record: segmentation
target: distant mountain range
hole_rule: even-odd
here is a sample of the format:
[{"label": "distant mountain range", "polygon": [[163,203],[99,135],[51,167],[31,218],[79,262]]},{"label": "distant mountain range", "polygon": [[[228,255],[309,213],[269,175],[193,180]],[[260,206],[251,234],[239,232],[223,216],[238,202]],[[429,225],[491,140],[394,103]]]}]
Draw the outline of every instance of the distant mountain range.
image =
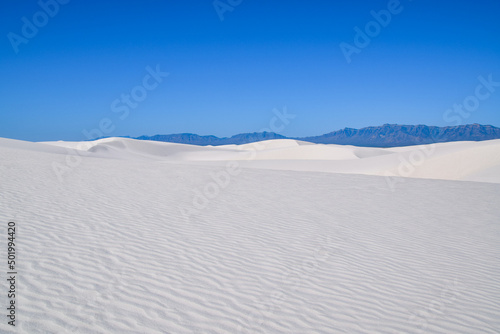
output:
[{"label": "distant mountain range", "polygon": [[350,145],[370,147],[394,147],[456,141],[480,141],[494,139],[500,139],[500,128],[489,125],[474,124],[443,127],[420,125],[407,125],[385,124],[381,126],[372,126],[359,129],[347,128],[322,135],[301,138],[287,137],[271,132],[261,132],[237,134],[231,137],[202,136],[189,133],[137,137],[136,139],[199,145],[216,145],[242,144],[273,139],[292,139],[316,143]]}]

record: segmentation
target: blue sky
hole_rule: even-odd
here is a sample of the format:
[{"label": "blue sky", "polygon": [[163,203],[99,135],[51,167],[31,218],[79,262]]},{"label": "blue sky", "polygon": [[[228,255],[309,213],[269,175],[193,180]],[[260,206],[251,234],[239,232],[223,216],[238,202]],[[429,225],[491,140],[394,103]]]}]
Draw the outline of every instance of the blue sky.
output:
[{"label": "blue sky", "polygon": [[[424,0],[378,1],[307,1],[217,0],[218,13],[213,1],[175,0],[112,1],[105,2],[73,0],[8,1],[1,4],[0,80],[0,137],[37,141],[50,140],[86,140],[85,132],[98,134],[101,126],[111,136],[134,136],[188,132],[224,136],[269,128],[275,108],[296,116],[279,133],[289,136],[319,135],[346,127],[356,128],[387,123],[436,125],[441,126],[476,123],[500,126],[500,84],[484,87],[484,81],[500,82],[500,1],[428,1]],[[377,23],[370,11],[390,13],[390,22]],[[168,74],[157,82],[148,73],[157,69]],[[347,59],[340,45],[347,45],[358,48]],[[356,47],[356,26],[367,36]],[[468,105],[467,110],[453,109],[454,103]],[[128,103],[121,98],[133,94]]]}]

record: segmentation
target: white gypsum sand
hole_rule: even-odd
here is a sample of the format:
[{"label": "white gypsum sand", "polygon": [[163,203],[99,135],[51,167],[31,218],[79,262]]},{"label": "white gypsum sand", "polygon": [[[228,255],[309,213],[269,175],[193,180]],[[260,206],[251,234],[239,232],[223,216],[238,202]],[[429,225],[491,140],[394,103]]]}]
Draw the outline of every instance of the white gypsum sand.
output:
[{"label": "white gypsum sand", "polygon": [[[7,221],[17,222],[18,281],[16,329],[0,321],[0,332],[47,333],[486,333],[497,333],[500,326],[500,184],[499,141],[443,143],[432,146],[380,149],[311,144],[288,140],[236,146],[206,147],[111,138],[88,143],[31,143],[0,138],[0,213],[4,234],[0,244],[6,259]],[[1,293],[7,292],[7,281],[2,278]],[[421,151],[426,159],[419,161]]]}]

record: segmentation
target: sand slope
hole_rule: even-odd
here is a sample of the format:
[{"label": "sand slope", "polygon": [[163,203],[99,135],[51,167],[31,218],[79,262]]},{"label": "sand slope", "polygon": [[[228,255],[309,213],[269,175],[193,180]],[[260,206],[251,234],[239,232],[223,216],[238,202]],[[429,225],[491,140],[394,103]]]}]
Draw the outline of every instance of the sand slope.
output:
[{"label": "sand slope", "polygon": [[[321,145],[317,146],[290,141],[263,143],[255,154],[252,146],[205,147],[115,139],[99,140],[77,151],[78,143],[39,144],[0,139],[0,219],[6,236],[6,221],[17,221],[19,263],[18,326],[14,332],[4,319],[0,324],[0,332],[47,333],[487,333],[497,333],[500,326],[500,224],[500,190],[497,159],[499,142],[439,144],[426,162],[418,166],[414,176],[483,177],[484,183],[406,178],[391,189],[385,176],[326,173],[313,171],[328,166],[339,168],[358,167],[344,172],[384,173],[391,168],[397,172],[399,156],[409,158],[413,148],[375,149]],[[458,159],[464,160],[463,168],[444,173]],[[58,176],[53,166],[65,166],[64,173]],[[6,250],[6,238],[0,238],[0,247]],[[2,278],[1,291],[7,291],[6,281]]]},{"label": "sand slope", "polygon": [[210,146],[199,146],[118,138],[108,138],[90,142],[46,142],[52,146],[71,148],[86,151],[93,156],[122,159],[142,159],[191,164],[200,162],[204,165],[223,165],[228,161],[237,161],[243,167],[265,169],[330,172],[337,173],[350,173],[387,176],[492,182],[500,183],[500,139],[480,142],[455,142],[384,149],[337,145],[313,144],[289,139],[279,140],[272,140],[242,145]]}]

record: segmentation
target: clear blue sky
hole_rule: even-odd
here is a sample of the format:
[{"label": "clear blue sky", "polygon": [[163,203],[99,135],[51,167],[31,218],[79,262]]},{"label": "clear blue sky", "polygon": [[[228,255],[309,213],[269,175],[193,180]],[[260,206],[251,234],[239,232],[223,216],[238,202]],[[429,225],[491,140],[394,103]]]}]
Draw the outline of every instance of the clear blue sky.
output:
[{"label": "clear blue sky", "polygon": [[[454,1],[401,0],[397,10],[387,1],[319,1],[219,0],[219,11],[230,8],[219,16],[212,0],[181,0],[103,1],[64,0],[52,17],[44,13],[38,1],[7,1],[1,3],[0,82],[0,137],[37,141],[48,140],[84,140],[83,130],[97,129],[102,119],[112,121],[105,126],[112,136],[128,135],[133,136],[187,132],[223,136],[256,131],[269,126],[274,116],[273,109],[286,107],[288,112],[297,116],[279,132],[289,136],[319,135],[346,127],[356,128],[384,123],[446,125],[477,123],[500,126],[500,87],[479,88],[480,99],[475,97],[480,75],[500,83],[500,2],[496,0]],[[120,99],[123,94],[144,92],[143,80],[148,74],[147,67],[155,68],[170,74],[157,85],[149,78],[147,95],[122,120],[123,112],[113,112],[111,104],[118,99],[115,109],[126,106]],[[370,41],[351,54],[349,64],[340,46],[346,42],[354,47],[355,27],[365,30],[367,24],[372,28]],[[377,30],[371,11],[387,10],[389,6],[394,12],[389,23]],[[465,101],[469,104],[470,113],[449,112],[444,118],[446,110]],[[40,26],[35,34],[28,26],[35,22]]]}]

